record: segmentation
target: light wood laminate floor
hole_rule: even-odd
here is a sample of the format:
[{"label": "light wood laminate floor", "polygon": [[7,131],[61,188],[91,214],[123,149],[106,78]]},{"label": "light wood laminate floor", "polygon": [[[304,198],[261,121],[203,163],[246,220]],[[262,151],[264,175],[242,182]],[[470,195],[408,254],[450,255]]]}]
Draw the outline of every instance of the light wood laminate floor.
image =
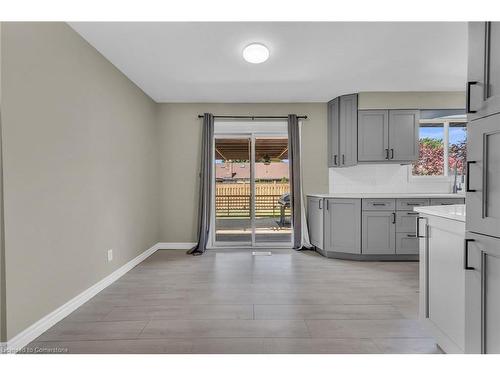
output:
[{"label": "light wood laminate floor", "polygon": [[251,251],[239,250],[209,251],[204,256],[193,257],[180,250],[160,250],[77,310],[43,334],[28,346],[29,351],[83,353],[440,353],[435,343],[417,322],[418,300],[418,262],[361,262],[327,259],[311,251],[274,250],[272,256],[252,256]]}]

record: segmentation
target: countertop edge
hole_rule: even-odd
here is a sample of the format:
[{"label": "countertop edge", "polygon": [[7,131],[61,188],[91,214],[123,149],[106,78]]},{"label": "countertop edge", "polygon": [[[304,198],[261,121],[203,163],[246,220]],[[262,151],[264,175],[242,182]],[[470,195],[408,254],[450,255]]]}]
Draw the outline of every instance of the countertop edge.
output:
[{"label": "countertop edge", "polygon": [[[415,211],[425,215],[433,216],[464,223],[466,222],[466,218],[465,205],[461,204],[462,205],[438,206],[433,206],[415,207],[414,210]],[[463,210],[464,213],[457,214],[456,212]]]}]

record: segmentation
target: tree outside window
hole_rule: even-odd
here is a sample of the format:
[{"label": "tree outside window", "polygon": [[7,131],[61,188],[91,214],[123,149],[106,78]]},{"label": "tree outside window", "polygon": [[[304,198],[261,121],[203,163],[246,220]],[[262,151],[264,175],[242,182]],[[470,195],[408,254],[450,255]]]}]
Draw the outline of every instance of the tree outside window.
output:
[{"label": "tree outside window", "polygon": [[453,176],[456,168],[458,176],[462,176],[464,173],[466,158],[466,146],[467,140],[466,119],[465,115],[460,114],[456,115],[451,115],[434,118],[424,118],[420,120],[419,139],[419,159],[412,164],[412,176]]}]

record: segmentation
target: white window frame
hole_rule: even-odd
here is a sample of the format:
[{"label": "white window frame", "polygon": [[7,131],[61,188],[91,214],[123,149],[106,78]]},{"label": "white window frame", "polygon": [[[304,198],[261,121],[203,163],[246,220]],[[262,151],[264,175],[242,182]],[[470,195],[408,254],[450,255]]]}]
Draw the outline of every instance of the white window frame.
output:
[{"label": "white window frame", "polygon": [[444,160],[443,171],[443,175],[427,176],[420,176],[412,174],[412,164],[408,165],[408,178],[409,182],[416,183],[420,182],[424,183],[428,183],[437,182],[435,183],[449,182],[453,181],[454,176],[449,175],[449,131],[450,123],[467,123],[467,119],[465,118],[453,118],[421,119],[419,123],[422,124],[430,123],[433,124],[443,124],[443,141],[444,149],[443,156]]}]

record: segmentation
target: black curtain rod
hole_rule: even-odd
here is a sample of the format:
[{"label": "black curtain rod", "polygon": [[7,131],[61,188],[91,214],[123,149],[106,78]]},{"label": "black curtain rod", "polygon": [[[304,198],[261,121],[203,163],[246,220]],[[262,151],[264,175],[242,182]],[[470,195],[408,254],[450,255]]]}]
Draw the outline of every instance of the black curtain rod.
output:
[{"label": "black curtain rod", "polygon": [[[225,115],[214,115],[214,118],[218,118],[239,119],[253,119],[251,120],[260,119],[288,119],[288,116],[243,116],[235,115],[237,116]],[[305,115],[301,116],[297,116],[298,119],[305,119],[309,118]],[[203,115],[198,115],[198,118],[202,118],[205,116]]]}]

